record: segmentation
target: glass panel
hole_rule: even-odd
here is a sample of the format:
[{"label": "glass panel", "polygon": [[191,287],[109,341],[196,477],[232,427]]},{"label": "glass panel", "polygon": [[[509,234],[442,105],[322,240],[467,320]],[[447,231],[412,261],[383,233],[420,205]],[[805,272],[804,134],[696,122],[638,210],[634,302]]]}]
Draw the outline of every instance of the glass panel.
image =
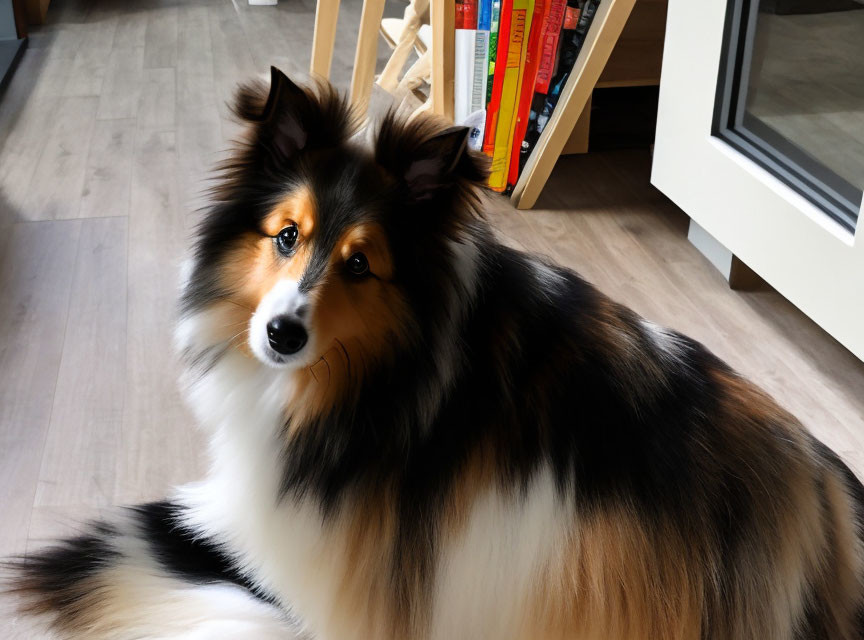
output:
[{"label": "glass panel", "polygon": [[854,228],[864,189],[864,0],[731,0],[727,26],[726,58],[720,72],[717,133],[819,205],[849,228]]}]

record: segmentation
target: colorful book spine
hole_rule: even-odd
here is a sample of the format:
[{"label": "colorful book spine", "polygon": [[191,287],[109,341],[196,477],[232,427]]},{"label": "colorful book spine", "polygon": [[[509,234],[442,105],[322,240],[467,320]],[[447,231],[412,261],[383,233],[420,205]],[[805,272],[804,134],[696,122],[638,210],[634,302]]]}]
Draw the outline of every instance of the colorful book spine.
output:
[{"label": "colorful book spine", "polygon": [[499,30],[501,4],[500,0],[492,0],[491,7],[490,34],[489,38],[488,65],[486,104],[487,109],[491,100],[494,77],[495,64],[495,60],[497,53],[497,46]]},{"label": "colorful book spine", "polygon": [[489,182],[491,188],[500,192],[506,188],[508,168],[514,133],[516,102],[520,87],[520,82],[523,74],[527,43],[533,12],[534,0],[514,0],[513,5],[505,68],[496,130],[491,172]]},{"label": "colorful book spine", "polygon": [[488,31],[477,30],[475,33],[473,57],[474,63],[472,84],[471,113],[485,109],[485,102],[488,62]]},{"label": "colorful book spine", "polygon": [[551,78],[554,71],[557,56],[559,39],[565,14],[565,10],[569,9],[565,0],[552,0],[550,8],[541,38],[541,51],[535,86],[535,92],[545,95],[548,91]]},{"label": "colorful book spine", "polygon": [[478,30],[484,30],[488,31],[491,30],[492,14],[492,0],[480,0],[478,10],[478,15],[477,26]]},{"label": "colorful book spine", "polygon": [[454,50],[454,121],[458,124],[464,123],[470,114],[472,101],[474,70],[474,45],[477,26],[477,0],[463,0],[456,3]]},{"label": "colorful book spine", "polygon": [[[518,145],[514,144],[515,156],[511,154],[511,164],[509,169],[508,182],[515,185],[531,149],[539,136],[536,130],[537,115],[543,108],[551,77],[554,71],[557,58],[559,40],[567,6],[567,0],[547,0],[549,6],[540,35],[538,63],[533,93],[529,98],[527,104],[521,107],[527,111],[520,123],[520,127],[515,138]],[[528,90],[524,87],[523,95]],[[578,16],[578,5],[575,9]]]},{"label": "colorful book spine", "polygon": [[508,164],[507,185],[515,185],[518,179],[519,169],[519,156],[522,142],[526,132],[541,54],[541,41],[544,29],[548,28],[548,18],[550,6],[549,0],[535,0],[533,14],[528,42],[526,47],[525,60],[519,92],[517,96],[513,141],[510,151],[510,159]]},{"label": "colorful book spine", "polygon": [[497,46],[494,78],[490,101],[487,107],[487,112],[483,146],[484,153],[491,157],[493,154],[499,114],[505,69],[508,53],[508,46],[504,43],[509,43],[511,18],[512,14],[513,0],[501,0],[498,40],[499,46]]},{"label": "colorful book spine", "polygon": [[477,27],[474,46],[474,65],[471,109],[472,113],[485,110],[487,90],[489,57],[489,41],[491,26],[492,0],[480,0]]},{"label": "colorful book spine", "polygon": [[520,159],[520,171],[524,166],[550,119],[581,50],[601,0],[586,0],[580,9],[578,0],[568,0],[561,31],[557,69],[546,84],[547,94],[535,94],[526,134],[521,146]]}]

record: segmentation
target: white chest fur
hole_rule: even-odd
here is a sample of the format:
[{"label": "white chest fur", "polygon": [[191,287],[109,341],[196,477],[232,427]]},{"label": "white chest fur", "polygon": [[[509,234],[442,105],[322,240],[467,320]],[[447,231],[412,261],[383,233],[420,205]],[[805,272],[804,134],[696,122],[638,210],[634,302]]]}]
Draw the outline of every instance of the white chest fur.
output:
[{"label": "white chest fur", "polygon": [[[283,442],[284,407],[280,404],[290,383],[286,373],[266,367],[238,353],[228,352],[208,373],[189,386],[189,401],[210,436],[211,469],[206,480],[179,489],[177,499],[189,508],[188,524],[202,534],[215,538],[236,554],[250,578],[292,609],[313,637],[329,640],[367,639],[384,627],[374,604],[346,607],[345,577],[353,571],[354,590],[363,593],[364,570],[374,574],[374,567],[349,556],[350,528],[342,517],[325,520],[314,502],[280,498],[280,485],[285,465]],[[435,640],[519,637],[525,623],[525,607],[543,573],[562,551],[574,515],[557,500],[552,473],[547,471],[537,472],[526,493],[505,496],[493,489],[479,494],[461,530],[442,537],[434,563],[435,576],[427,618],[430,624],[428,637]]]}]

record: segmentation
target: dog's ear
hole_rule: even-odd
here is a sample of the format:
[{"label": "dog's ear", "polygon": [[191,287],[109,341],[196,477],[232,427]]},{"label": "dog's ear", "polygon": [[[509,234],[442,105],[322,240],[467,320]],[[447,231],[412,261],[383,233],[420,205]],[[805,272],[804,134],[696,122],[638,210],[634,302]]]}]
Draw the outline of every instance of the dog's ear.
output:
[{"label": "dog's ear", "polygon": [[376,145],[376,161],[402,181],[410,197],[417,201],[428,200],[462,182],[481,184],[485,179],[485,166],[468,151],[468,141],[471,129],[457,125],[440,131],[433,121],[417,121],[406,123],[399,120],[392,114],[388,114],[381,126]]},{"label": "dog's ear", "polygon": [[[307,128],[313,123],[302,121],[304,114],[311,115],[312,107],[310,98],[305,91],[288,78],[285,74],[275,67],[271,67],[271,82],[269,94],[262,113],[261,121],[268,124],[273,142],[283,155],[289,156],[305,148],[309,138]],[[305,120],[312,120],[308,116]]]},{"label": "dog's ear", "polygon": [[463,156],[466,152],[470,133],[470,128],[460,126],[448,129],[424,141],[415,151],[415,156],[405,169],[403,177],[410,192],[416,200],[430,199],[439,189],[453,183],[456,171]]},{"label": "dog's ear", "polygon": [[304,150],[313,147],[335,146],[349,137],[356,127],[356,120],[347,101],[327,84],[320,84],[317,92],[297,85],[276,67],[271,67],[271,79],[269,91],[260,83],[243,86],[237,93],[234,110],[240,118],[258,126],[258,143],[269,147],[283,158],[291,157]]}]

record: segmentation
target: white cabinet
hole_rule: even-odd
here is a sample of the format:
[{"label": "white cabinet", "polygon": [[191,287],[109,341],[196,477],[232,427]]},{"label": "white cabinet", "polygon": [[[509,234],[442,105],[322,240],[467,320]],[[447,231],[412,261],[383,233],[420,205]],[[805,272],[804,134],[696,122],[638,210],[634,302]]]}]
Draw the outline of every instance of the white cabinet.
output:
[{"label": "white cabinet", "polygon": [[801,190],[793,188],[779,175],[711,133],[715,129],[718,85],[728,6],[726,0],[670,0],[669,4],[652,182],[703,229],[855,354],[864,360],[864,214],[861,224],[841,224]]}]

